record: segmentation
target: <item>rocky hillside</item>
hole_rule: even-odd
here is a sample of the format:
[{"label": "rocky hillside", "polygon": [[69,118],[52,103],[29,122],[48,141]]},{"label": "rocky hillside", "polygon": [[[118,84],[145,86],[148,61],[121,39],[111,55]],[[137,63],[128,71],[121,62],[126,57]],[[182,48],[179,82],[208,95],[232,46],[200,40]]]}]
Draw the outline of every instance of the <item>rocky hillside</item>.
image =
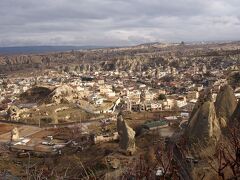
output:
[{"label": "rocky hillside", "polygon": [[49,96],[52,92],[54,90],[47,87],[40,87],[36,86],[32,88],[31,88],[24,92],[25,93],[20,94],[20,100],[23,104],[23,102],[28,103],[36,103],[43,102],[45,98]]},{"label": "rocky hillside", "polygon": [[20,70],[30,69],[53,68],[59,68],[63,70],[87,71],[104,70],[126,70],[139,71],[153,68],[157,68],[160,66],[171,66],[173,67],[190,66],[195,62],[204,62],[208,67],[216,65],[220,67],[222,66],[226,67],[235,63],[239,64],[240,50],[239,52],[240,45],[239,41],[234,43],[214,44],[189,44],[185,45],[179,44],[167,44],[155,43],[123,48],[111,48],[65,52],[34,55],[16,55],[0,56],[0,73],[8,73]]},{"label": "rocky hillside", "polygon": [[74,89],[69,86],[65,85],[57,87],[46,87],[36,86],[32,88],[29,89],[20,95],[20,102],[23,103],[54,103],[58,104],[64,102],[71,102],[76,95]]}]

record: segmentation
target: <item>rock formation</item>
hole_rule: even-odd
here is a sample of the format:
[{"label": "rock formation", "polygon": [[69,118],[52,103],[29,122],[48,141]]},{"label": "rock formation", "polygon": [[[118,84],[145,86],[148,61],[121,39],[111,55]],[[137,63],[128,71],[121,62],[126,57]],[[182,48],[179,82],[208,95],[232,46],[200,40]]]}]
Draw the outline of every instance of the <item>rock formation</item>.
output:
[{"label": "rock formation", "polygon": [[117,121],[117,128],[119,136],[119,144],[120,148],[126,152],[126,154],[130,154],[131,155],[136,151],[135,142],[135,131],[130,127],[128,125],[124,120],[121,114],[121,112],[118,116]]},{"label": "rock formation", "polygon": [[20,109],[16,106],[12,105],[14,106],[10,106],[7,111],[7,119],[11,121],[18,121],[20,118]]},{"label": "rock formation", "polygon": [[73,88],[69,87],[71,86],[64,85],[59,87],[58,87],[54,90],[53,91],[50,95],[49,93],[48,100],[48,102],[55,103],[59,103],[57,104],[64,102],[70,102],[72,101],[74,96],[74,92]]},{"label": "rock formation", "polygon": [[52,91],[53,90],[47,87],[44,87],[36,86],[34,87],[33,87],[29,89],[20,95],[20,100],[27,103],[36,103],[44,101],[46,98]]},{"label": "rock formation", "polygon": [[17,127],[16,127],[12,129],[11,134],[11,141],[18,141],[20,138],[19,131]]},{"label": "rock formation", "polygon": [[[213,47],[205,51],[198,51],[199,46],[205,50],[206,45],[188,45],[187,50],[183,52],[183,46],[177,46],[174,44],[164,44],[160,43],[146,44],[144,45],[120,48],[112,48],[89,50],[49,53],[44,54],[14,55],[0,55],[0,73],[4,73],[27,70],[34,71],[34,69],[42,69],[46,68],[62,70],[68,72],[70,68],[76,71],[86,72],[102,70],[108,71],[119,71],[123,70],[128,71],[134,71],[138,72],[165,67],[169,65],[175,68],[191,64],[195,61],[201,61],[205,64],[211,64],[211,66],[215,66],[227,61],[232,62],[232,58],[237,60],[239,55],[234,49],[239,46],[239,42],[222,45],[216,44],[207,45]],[[238,86],[239,82],[235,80],[235,75],[230,82]],[[153,73],[154,77],[159,76],[159,72]],[[188,56],[197,53],[197,57]],[[229,54],[231,54],[231,58],[229,59]],[[169,53],[171,50],[171,56]]]},{"label": "rock formation", "polygon": [[228,85],[224,85],[220,90],[217,96],[215,103],[216,113],[218,118],[220,122],[220,126],[225,128],[231,118],[235,109],[236,109],[237,104],[237,100],[235,96],[232,88]]},{"label": "rock formation", "polygon": [[229,125],[234,125],[236,123],[240,123],[240,101],[238,101],[238,103],[234,112],[229,122]]},{"label": "rock formation", "polygon": [[189,117],[190,121],[194,115],[197,111],[203,104],[204,102],[208,101],[212,101],[212,92],[210,88],[206,88],[208,89],[205,89],[200,92],[198,100],[195,105],[190,115],[190,119]]},{"label": "rock formation", "polygon": [[191,119],[188,127],[187,130],[186,129],[190,141],[193,142],[199,142],[203,143],[212,141],[212,139],[215,143],[219,138],[221,133],[220,125],[216,115],[214,104],[212,101],[205,101],[196,112]]}]

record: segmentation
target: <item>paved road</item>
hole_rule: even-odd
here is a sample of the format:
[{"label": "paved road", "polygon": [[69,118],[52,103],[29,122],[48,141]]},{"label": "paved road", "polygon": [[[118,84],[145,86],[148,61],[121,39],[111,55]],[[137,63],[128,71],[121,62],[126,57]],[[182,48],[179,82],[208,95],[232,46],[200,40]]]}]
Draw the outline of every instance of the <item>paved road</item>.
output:
[{"label": "paved road", "polygon": [[[20,125],[22,126],[18,126],[18,130],[19,130],[20,137],[27,137],[31,136],[31,135],[41,131],[43,129],[36,127],[32,126]],[[9,142],[11,139],[11,131],[8,132],[0,135],[0,142]]]}]

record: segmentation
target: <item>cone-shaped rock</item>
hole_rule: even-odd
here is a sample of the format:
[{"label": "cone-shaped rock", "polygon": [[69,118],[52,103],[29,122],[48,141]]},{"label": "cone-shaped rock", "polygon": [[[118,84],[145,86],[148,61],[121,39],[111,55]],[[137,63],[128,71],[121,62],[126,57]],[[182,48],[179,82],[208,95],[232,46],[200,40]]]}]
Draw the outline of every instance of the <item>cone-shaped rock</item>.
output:
[{"label": "cone-shaped rock", "polygon": [[130,127],[128,125],[123,119],[121,114],[119,114],[117,120],[117,128],[119,136],[119,144],[120,148],[126,152],[126,153],[131,155],[132,154],[136,151],[135,142],[135,131]]},{"label": "cone-shaped rock", "polygon": [[236,108],[237,104],[237,100],[235,96],[232,88],[228,85],[224,85],[220,90],[217,96],[215,104],[216,112],[218,118],[220,122],[221,127],[226,127],[226,126],[228,122],[231,118]]},{"label": "cone-shaped rock", "polygon": [[188,127],[186,134],[188,134],[189,140],[192,142],[199,142],[203,143],[208,142],[211,140],[217,141],[219,139],[221,132],[218,119],[217,119],[215,110],[214,103],[210,101],[207,101],[202,104],[202,105],[196,112],[191,119],[191,120]]}]

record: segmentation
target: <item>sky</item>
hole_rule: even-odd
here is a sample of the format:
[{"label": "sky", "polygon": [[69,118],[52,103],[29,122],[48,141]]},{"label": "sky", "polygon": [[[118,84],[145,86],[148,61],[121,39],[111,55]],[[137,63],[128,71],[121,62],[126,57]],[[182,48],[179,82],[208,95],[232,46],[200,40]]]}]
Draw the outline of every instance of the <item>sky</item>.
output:
[{"label": "sky", "polygon": [[0,46],[21,46],[44,45],[71,45],[82,46],[86,45],[109,46],[117,46],[132,45],[153,42],[178,42],[183,41],[187,42],[206,41],[229,41],[240,40],[240,0],[0,0]]}]

